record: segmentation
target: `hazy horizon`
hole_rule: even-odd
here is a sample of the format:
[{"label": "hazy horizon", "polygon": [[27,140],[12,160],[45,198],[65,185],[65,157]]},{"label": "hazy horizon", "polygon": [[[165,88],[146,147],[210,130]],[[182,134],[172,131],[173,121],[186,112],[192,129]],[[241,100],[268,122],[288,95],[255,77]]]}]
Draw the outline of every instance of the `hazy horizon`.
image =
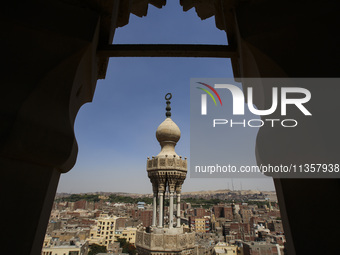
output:
[{"label": "hazy horizon", "polygon": [[[152,194],[152,192],[148,193],[137,193],[131,192],[113,191],[89,191],[87,192],[78,192],[74,193],[62,192],[58,192],[55,194],[80,194],[97,193],[118,193],[131,194],[148,195]],[[204,190],[188,191],[182,192],[182,194],[185,193],[200,192],[204,192],[225,191],[221,189],[216,189],[218,190]],[[244,191],[250,191],[267,192],[277,192],[274,190],[256,190],[248,189],[245,189],[241,190],[233,190],[233,192]],[[227,190],[229,189],[224,189]],[[230,191],[232,191],[231,189]]]}]

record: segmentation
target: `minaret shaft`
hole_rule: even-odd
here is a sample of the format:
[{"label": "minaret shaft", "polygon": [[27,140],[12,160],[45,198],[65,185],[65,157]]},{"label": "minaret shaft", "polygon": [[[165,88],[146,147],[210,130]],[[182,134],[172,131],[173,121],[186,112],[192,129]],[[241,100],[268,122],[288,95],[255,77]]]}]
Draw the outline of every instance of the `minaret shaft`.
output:
[{"label": "minaret shaft", "polygon": [[[174,199],[175,193],[177,196],[177,207],[176,209],[177,227],[180,227],[180,191],[187,174],[187,162],[186,158],[182,159],[182,157],[177,155],[175,151],[175,147],[180,138],[181,134],[180,130],[176,124],[171,120],[171,113],[170,100],[172,96],[169,92],[166,96],[167,108],[166,119],[157,127],[156,136],[161,146],[161,151],[156,157],[148,158],[147,163],[147,169],[148,175],[153,186],[153,219],[152,224],[155,228],[156,224],[159,228],[164,228],[164,217],[168,215],[168,228],[174,228],[174,210],[175,208]],[[164,194],[168,189],[169,193],[169,214],[165,215],[164,210],[165,198]],[[158,214],[158,225],[157,224],[157,195],[159,199]]]},{"label": "minaret shaft", "polygon": [[154,192],[153,195],[153,214],[152,223],[152,227],[156,227],[156,223],[157,211],[157,192]]},{"label": "minaret shaft", "polygon": [[177,204],[177,228],[181,227],[180,226],[180,219],[181,215],[180,210],[180,197],[181,195],[178,191],[177,194],[177,202],[176,200]]},{"label": "minaret shaft", "polygon": [[164,211],[163,206],[163,201],[164,197],[163,196],[163,192],[161,192],[163,191],[159,192],[159,222],[158,227],[161,228],[163,227],[163,209]]},{"label": "minaret shaft", "polygon": [[[187,173],[187,159],[177,155],[175,151],[175,147],[180,138],[181,134],[180,130],[176,124],[171,120],[171,113],[170,100],[172,96],[169,92],[165,98],[167,101],[166,114],[166,118],[159,126],[156,132],[156,136],[161,146],[161,151],[158,155],[147,160],[147,172],[153,187],[153,212],[152,227],[148,229],[139,224],[136,234],[136,248],[139,255],[190,255],[194,254],[195,238],[195,233],[184,229],[180,224],[180,205],[181,189]],[[169,207],[167,216],[164,209],[166,204],[165,195],[167,190],[169,193]],[[177,224],[175,224],[174,215],[176,209],[176,213]],[[174,201],[176,195],[176,205]]]}]

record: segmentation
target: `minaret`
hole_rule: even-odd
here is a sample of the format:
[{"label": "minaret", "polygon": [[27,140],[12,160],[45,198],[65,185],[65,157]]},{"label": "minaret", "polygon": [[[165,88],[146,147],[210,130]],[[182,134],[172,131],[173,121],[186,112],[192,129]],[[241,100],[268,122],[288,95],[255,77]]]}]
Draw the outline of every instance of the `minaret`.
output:
[{"label": "minaret", "polygon": [[[147,163],[147,172],[153,187],[153,227],[163,228],[164,216],[164,196],[167,188],[170,194],[169,219],[169,227],[170,229],[174,227],[174,197],[176,192],[177,200],[177,222],[176,227],[180,227],[180,203],[181,189],[187,173],[187,159],[177,155],[175,151],[175,147],[180,138],[181,134],[179,127],[171,120],[171,113],[170,100],[173,96],[169,92],[165,97],[167,106],[166,107],[166,118],[159,126],[156,131],[156,137],[161,146],[161,151],[156,157],[148,158]],[[157,214],[157,195],[159,199],[159,206],[158,221],[156,220]]]},{"label": "minaret", "polygon": [[[187,159],[177,155],[175,151],[175,147],[180,138],[181,134],[180,130],[176,124],[171,120],[171,109],[170,105],[171,93],[169,93],[165,96],[166,102],[166,118],[159,126],[156,131],[156,137],[160,144],[161,150],[158,155],[147,160],[147,172],[152,184],[153,196],[153,219],[151,228],[144,228],[141,224],[136,231],[136,246],[138,254],[143,255],[180,255],[182,254],[189,255],[194,253],[195,241],[195,232],[190,232],[189,228],[184,228],[180,223],[180,207],[181,189],[187,173]],[[164,204],[165,192],[168,190],[170,194],[169,203],[169,224],[164,226]],[[174,211],[175,207],[174,200],[175,195],[177,198],[177,223],[174,222]],[[157,207],[158,209],[158,219],[157,216]]]}]

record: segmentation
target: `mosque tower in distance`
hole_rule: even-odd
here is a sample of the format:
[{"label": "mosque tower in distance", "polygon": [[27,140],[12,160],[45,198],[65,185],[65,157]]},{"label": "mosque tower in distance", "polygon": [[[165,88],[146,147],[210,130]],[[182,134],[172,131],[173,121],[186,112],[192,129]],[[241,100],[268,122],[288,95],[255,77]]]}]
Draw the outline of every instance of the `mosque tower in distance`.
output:
[{"label": "mosque tower in distance", "polygon": [[[166,109],[166,118],[158,127],[156,133],[156,137],[161,146],[161,151],[156,157],[148,158],[147,163],[147,168],[148,176],[152,184],[153,192],[153,215],[152,226],[147,229],[139,225],[136,235],[136,247],[138,255],[144,255],[155,254],[153,255],[169,254],[173,255],[178,254],[193,254],[195,243],[195,233],[180,225],[180,205],[181,189],[187,173],[187,159],[177,155],[175,151],[175,147],[180,138],[181,133],[179,128],[171,119],[170,105],[171,93],[168,93],[165,97],[167,106]],[[165,193],[168,189],[169,195],[169,215],[165,215],[164,210],[164,205]],[[174,207],[174,198],[176,193],[176,207]],[[176,209],[176,220],[174,220],[174,208]]]}]

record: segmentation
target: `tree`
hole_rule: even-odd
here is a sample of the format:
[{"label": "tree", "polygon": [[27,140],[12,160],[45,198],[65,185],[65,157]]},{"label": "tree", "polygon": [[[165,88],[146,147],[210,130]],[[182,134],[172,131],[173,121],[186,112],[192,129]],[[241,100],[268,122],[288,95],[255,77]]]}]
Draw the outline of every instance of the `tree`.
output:
[{"label": "tree", "polygon": [[123,248],[123,247],[127,242],[126,238],[119,238],[117,239],[120,244],[120,247]]},{"label": "tree", "polygon": [[123,253],[128,253],[130,255],[135,255],[136,253],[136,247],[130,243],[128,241],[125,246],[123,248]]},{"label": "tree", "polygon": [[122,252],[124,253],[128,253],[130,255],[134,255],[136,254],[136,250],[135,246],[130,243],[125,239],[127,238],[118,238],[118,242],[120,243],[120,247],[123,248]]},{"label": "tree", "polygon": [[99,253],[106,253],[107,251],[107,250],[106,246],[104,246],[96,244],[92,244],[91,246],[90,244],[90,250],[88,254],[89,255],[95,255]]}]

